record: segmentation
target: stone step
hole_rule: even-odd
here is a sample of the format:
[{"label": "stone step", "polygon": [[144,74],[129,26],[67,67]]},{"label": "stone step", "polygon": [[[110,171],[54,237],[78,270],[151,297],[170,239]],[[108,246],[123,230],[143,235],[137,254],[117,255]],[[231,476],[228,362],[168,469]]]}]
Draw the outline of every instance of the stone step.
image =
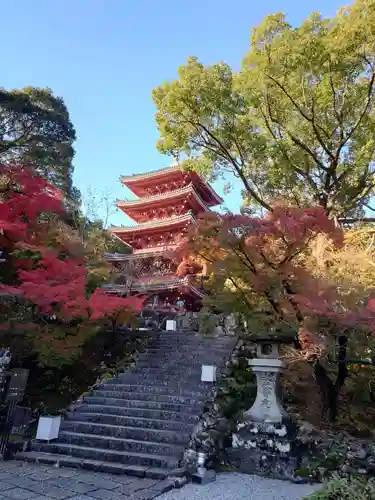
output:
[{"label": "stone step", "polygon": [[[81,434],[89,434],[102,437],[105,436],[128,440],[166,443],[170,444],[185,445],[189,442],[190,434],[187,430],[181,429],[173,430],[150,427],[141,427],[137,421],[138,426],[125,426],[118,423],[112,424],[94,421],[85,421],[73,420],[67,419],[62,423],[61,432],[64,431]],[[153,422],[149,421],[150,426]]]},{"label": "stone step", "polygon": [[201,338],[190,338],[178,337],[162,337],[158,339],[153,339],[153,342],[148,343],[147,347],[160,346],[167,348],[170,346],[184,346],[186,345],[194,347],[202,347],[210,346],[222,348],[230,347],[237,342],[231,338],[223,339],[214,339],[199,337]]},{"label": "stone step", "polygon": [[214,365],[218,367],[225,364],[222,359],[206,358],[205,359],[193,356],[189,358],[185,357],[178,358],[171,355],[172,356],[161,357],[139,358],[139,366],[144,367],[149,366],[154,367],[169,368],[173,368],[177,374],[182,372],[186,369],[194,369],[198,371],[201,370],[202,365]]},{"label": "stone step", "polygon": [[208,346],[219,347],[225,347],[233,345],[233,340],[229,339],[204,339],[203,337],[197,338],[189,338],[167,337],[162,337],[158,339],[155,339],[147,344],[147,348],[155,346],[162,346],[166,348],[170,346],[183,346],[188,345],[194,347],[204,347]]},{"label": "stone step", "polygon": [[188,331],[184,330],[185,331],[164,331],[152,338],[162,340],[171,339],[180,339],[183,341],[200,340],[213,341],[211,342],[232,340],[233,338],[232,336],[224,335],[220,336],[218,335],[212,336],[214,335],[206,335],[196,332],[190,334]]},{"label": "stone step", "polygon": [[111,474],[137,476],[138,477],[144,477],[152,479],[166,479],[168,476],[168,468],[155,468],[147,466],[137,465],[132,465],[106,461],[78,458],[68,455],[55,454],[33,451],[21,452],[17,454],[16,459],[22,461],[30,463],[36,463],[52,465],[59,467],[69,467],[79,469],[84,469],[97,472],[102,472]]},{"label": "stone step", "polygon": [[153,385],[128,384],[119,382],[116,378],[112,382],[108,381],[98,386],[98,390],[103,391],[116,391],[120,393],[131,393],[162,394],[174,394],[179,396],[198,397],[196,398],[205,397],[210,388],[204,384],[184,384],[180,381],[180,385],[170,383]]},{"label": "stone step", "polygon": [[152,337],[152,341],[169,342],[173,340],[183,342],[203,342],[215,344],[216,343],[233,343],[235,337],[229,336],[212,336],[200,334],[194,335],[190,335],[185,332],[171,332],[162,334],[158,336]]},{"label": "stone step", "polygon": [[131,384],[135,379],[138,383],[140,382],[150,384],[154,382],[158,385],[165,385],[170,382],[174,382],[177,384],[184,383],[188,384],[188,383],[201,385],[201,371],[190,375],[184,374],[182,381],[175,372],[153,373],[148,372],[144,373],[140,371],[136,372],[130,371],[131,372],[126,372],[116,377],[116,379],[107,380],[106,383],[110,384],[114,383],[118,380],[121,383],[127,383]]},{"label": "stone step", "polygon": [[148,349],[140,356],[147,355],[158,355],[162,353],[168,354],[169,353],[173,354],[177,353],[189,355],[193,352],[200,356],[210,355],[214,355],[222,357],[227,355],[228,349],[224,348],[219,348],[210,346],[206,346],[198,348],[193,346],[177,345],[176,346],[164,347],[155,347]]},{"label": "stone step", "polygon": [[113,450],[132,453],[155,454],[161,453],[160,454],[168,456],[180,457],[184,447],[181,445],[149,441],[145,441],[133,439],[120,438],[104,435],[100,435],[85,433],[81,433],[62,430],[59,434],[58,440],[55,444],[66,444],[80,446],[86,446],[96,448]]},{"label": "stone step", "polygon": [[76,414],[90,415],[91,413],[110,417],[122,417],[132,419],[142,419],[154,421],[167,421],[184,425],[195,425],[199,418],[195,413],[191,413],[179,411],[175,411],[159,409],[139,408],[133,408],[118,406],[90,404],[83,404],[75,409],[75,411],[67,414],[78,415]]},{"label": "stone step", "polygon": [[199,359],[192,357],[191,359],[185,358],[177,359],[171,356],[162,359],[160,358],[151,357],[150,359],[140,359],[138,366],[142,368],[149,367],[173,370],[176,374],[177,377],[182,378],[181,375],[187,370],[197,373],[201,371],[203,365],[215,365],[218,369],[226,365],[221,360],[211,359]]},{"label": "stone step", "polygon": [[230,349],[232,344],[227,342],[221,343],[216,343],[200,341],[188,342],[178,340],[174,341],[172,340],[163,341],[163,340],[148,345],[144,352],[147,350],[159,349],[170,350],[180,348],[184,349],[205,350],[212,348],[213,349],[223,351]]},{"label": "stone step", "polygon": [[39,451],[61,455],[68,455],[73,457],[100,461],[119,462],[123,464],[147,466],[150,467],[171,469],[178,468],[179,462],[178,457],[174,457],[157,454],[119,451],[106,448],[74,445],[66,443],[61,443],[55,442],[53,443],[44,443],[39,446]]},{"label": "stone step", "polygon": [[188,431],[189,435],[193,429],[196,421],[188,422],[190,421],[173,420],[170,418],[145,418],[139,415],[133,416],[116,415],[105,413],[83,412],[74,411],[76,412],[68,412],[66,415],[66,420],[62,421],[64,426],[67,421],[84,422],[89,422],[107,425],[112,425],[124,427],[158,430],[158,429],[162,430],[178,432]]},{"label": "stone step", "polygon": [[188,379],[186,380],[192,379],[196,376],[200,376],[202,368],[202,365],[215,365],[219,370],[226,366],[224,362],[217,363],[211,362],[197,363],[196,360],[186,360],[183,362],[172,360],[160,362],[152,358],[148,361],[140,361],[133,367],[118,374],[120,376],[130,373],[136,373],[145,374],[147,373],[173,376],[177,379],[183,380]]},{"label": "stone step", "polygon": [[188,375],[181,380],[176,373],[163,374],[135,373],[125,373],[120,375],[114,379],[105,381],[109,385],[124,384],[137,385],[140,383],[143,385],[152,385],[154,384],[159,387],[167,386],[172,387],[177,390],[179,388],[183,387],[202,390],[200,389],[210,390],[209,386],[205,382],[201,382],[201,373],[196,373],[193,375]]},{"label": "stone step", "polygon": [[175,371],[176,375],[181,377],[181,374],[190,373],[194,373],[201,372],[202,365],[211,365],[220,366],[216,363],[212,362],[204,362],[200,363],[195,360],[191,362],[182,362],[171,360],[163,362],[153,359],[149,361],[139,361],[137,364],[137,368],[150,368],[162,371]]},{"label": "stone step", "polygon": [[202,336],[190,336],[182,334],[181,336],[179,335],[167,334],[169,335],[161,335],[160,337],[152,339],[151,343],[147,344],[150,345],[156,342],[167,346],[171,344],[180,344],[203,345],[231,345],[233,342],[233,337],[215,337],[217,338]]},{"label": "stone step", "polygon": [[189,404],[178,402],[167,402],[147,400],[128,399],[119,399],[107,397],[102,397],[91,395],[93,396],[85,396],[83,399],[85,403],[106,406],[113,406],[131,408],[139,408],[170,411],[189,413],[194,415],[199,414],[202,406],[202,403]]},{"label": "stone step", "polygon": [[153,351],[148,350],[143,354],[139,355],[139,359],[151,358],[154,359],[168,358],[171,357],[175,359],[193,359],[195,358],[200,361],[202,359],[215,359],[220,360],[225,357],[225,352],[218,352],[213,349],[205,349],[201,351],[193,348],[187,348],[185,349],[180,346],[176,346],[175,348],[169,349],[156,349]]},{"label": "stone step", "polygon": [[109,380],[105,380],[80,402],[73,405],[63,421],[58,439],[50,443],[33,442],[33,455],[22,454],[25,460],[37,460],[41,457],[44,462],[118,473],[136,474],[142,477],[165,477],[168,469],[177,468],[207,399],[212,395],[213,385],[200,382],[202,365],[216,365],[219,375],[236,343],[235,338],[225,337],[208,338],[191,331],[165,332],[150,332],[147,344],[141,353],[134,367]]},{"label": "stone step", "polygon": [[[123,374],[137,374],[144,375],[148,374],[151,376],[155,375],[166,376],[164,375],[176,377],[181,376],[182,371],[177,367],[179,366],[174,367],[162,366],[158,366],[154,367],[147,363],[139,363],[135,367],[129,370],[124,371]],[[198,365],[195,367],[187,369],[183,371],[184,378],[186,376],[193,376],[201,373],[201,365]]]},{"label": "stone step", "polygon": [[99,389],[92,391],[92,396],[107,399],[109,398],[114,399],[145,401],[151,401],[165,403],[173,403],[191,405],[189,404],[196,405],[201,404],[204,399],[203,397],[200,398],[192,396],[187,396],[170,394],[130,392],[120,391],[100,390]]}]

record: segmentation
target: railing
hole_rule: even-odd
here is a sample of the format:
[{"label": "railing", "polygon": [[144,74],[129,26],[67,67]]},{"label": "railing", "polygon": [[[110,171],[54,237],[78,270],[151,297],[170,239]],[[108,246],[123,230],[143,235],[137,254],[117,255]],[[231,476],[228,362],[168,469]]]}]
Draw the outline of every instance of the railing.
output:
[{"label": "railing", "polygon": [[[131,287],[131,290],[134,291],[156,289],[166,289],[177,286],[186,284],[189,281],[185,278],[182,278],[171,281],[152,283],[136,284]],[[108,291],[118,292],[122,292],[127,291],[129,287],[125,285],[103,285],[103,288]]]}]

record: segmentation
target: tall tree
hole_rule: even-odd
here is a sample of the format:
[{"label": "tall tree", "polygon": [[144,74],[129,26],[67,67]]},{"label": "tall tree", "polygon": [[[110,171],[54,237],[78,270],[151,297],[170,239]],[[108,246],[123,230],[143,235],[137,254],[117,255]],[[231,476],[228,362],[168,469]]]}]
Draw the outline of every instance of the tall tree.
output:
[{"label": "tall tree", "polygon": [[212,176],[230,171],[242,181],[245,205],[270,209],[271,200],[281,197],[302,205],[317,203],[330,215],[341,217],[361,212],[373,194],[374,175],[375,134],[374,107],[375,54],[373,49],[375,40],[375,0],[356,0],[352,5],[341,9],[335,18],[324,19],[317,13],[312,14],[301,26],[295,28],[288,24],[283,13],[267,16],[261,24],[252,31],[250,47],[239,72],[234,72],[225,62],[204,67],[196,58],[189,58],[186,65],[180,67],[178,79],[161,85],[152,92],[157,109],[156,119],[160,135],[157,148],[163,153],[182,155],[182,164]]},{"label": "tall tree", "polygon": [[33,166],[36,172],[48,182],[52,184],[62,191],[67,198],[77,204],[80,200],[79,191],[73,187],[72,178],[74,168],[72,164],[74,153],[73,144],[76,138],[75,130],[70,118],[68,110],[62,98],[58,97],[49,89],[26,87],[24,89],[8,91],[0,88],[0,163],[14,162],[20,164]]}]

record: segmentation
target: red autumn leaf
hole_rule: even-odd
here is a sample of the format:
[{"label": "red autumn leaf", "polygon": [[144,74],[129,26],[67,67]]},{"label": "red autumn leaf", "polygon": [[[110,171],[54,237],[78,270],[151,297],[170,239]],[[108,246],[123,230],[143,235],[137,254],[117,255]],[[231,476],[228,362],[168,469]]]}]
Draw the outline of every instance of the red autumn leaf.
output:
[{"label": "red autumn leaf", "polygon": [[89,306],[91,310],[91,319],[95,320],[103,317],[107,317],[109,318],[118,315],[121,311],[126,310],[136,313],[141,311],[144,302],[144,298],[131,296],[132,297],[119,297],[106,294],[103,289],[97,289],[92,295],[89,301]]}]

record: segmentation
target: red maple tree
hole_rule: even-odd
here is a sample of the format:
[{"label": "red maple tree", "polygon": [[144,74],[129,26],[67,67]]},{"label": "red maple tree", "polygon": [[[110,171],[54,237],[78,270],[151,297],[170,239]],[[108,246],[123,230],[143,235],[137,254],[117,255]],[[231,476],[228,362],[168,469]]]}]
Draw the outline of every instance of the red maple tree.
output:
[{"label": "red maple tree", "polygon": [[[321,390],[324,409],[332,420],[336,417],[339,393],[348,375],[345,363],[351,331],[359,327],[375,330],[375,299],[370,299],[364,304],[362,298],[348,310],[345,295],[333,281],[317,276],[307,264],[306,258],[312,250],[313,242],[321,236],[330,238],[332,246],[339,248],[343,242],[343,231],[318,207],[303,209],[278,203],[273,206],[273,211],[261,218],[238,215],[209,213],[202,216],[181,241],[175,255],[178,260],[195,258],[198,262],[206,264],[212,278],[210,282],[212,303],[228,312],[241,312],[246,318],[252,333],[268,333],[286,330],[295,333],[295,359],[303,359],[312,364],[315,379]],[[333,380],[325,366],[326,357],[334,345],[337,351],[337,375]],[[186,266],[179,266],[180,273],[186,273]]]},{"label": "red maple tree", "polygon": [[[8,286],[4,284],[0,287],[2,292],[20,296],[33,304],[36,315],[53,316],[65,322],[73,321],[96,321],[102,319],[110,319],[113,325],[123,310],[132,314],[139,311],[141,306],[141,299],[112,297],[105,294],[102,289],[98,289],[91,295],[88,290],[88,269],[84,253],[69,248],[69,238],[61,239],[55,235],[56,223],[64,212],[64,203],[59,193],[41,178],[34,175],[30,168],[0,165],[0,244],[7,252],[8,257],[7,265],[16,266],[16,281]],[[68,344],[64,341],[64,350]]]},{"label": "red maple tree", "polygon": [[32,174],[31,168],[14,165],[0,165],[0,245],[4,248],[12,247],[17,244],[36,246],[43,241],[44,228],[40,218],[42,213],[52,213],[60,215],[64,212],[63,201],[59,192],[42,178]]}]

